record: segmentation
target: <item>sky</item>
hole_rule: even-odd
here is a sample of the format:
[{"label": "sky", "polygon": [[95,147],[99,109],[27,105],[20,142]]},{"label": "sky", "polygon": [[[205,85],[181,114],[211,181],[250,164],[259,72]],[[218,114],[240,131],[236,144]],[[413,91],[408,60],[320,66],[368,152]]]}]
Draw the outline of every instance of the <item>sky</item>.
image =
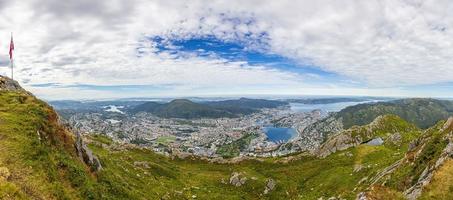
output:
[{"label": "sky", "polygon": [[11,31],[14,36],[15,79],[25,88],[43,99],[91,99],[145,97],[287,95],[315,95],[445,97],[453,97],[453,7],[453,0],[371,0],[367,1],[353,0],[297,0],[200,1],[136,0],[30,0],[12,1],[0,0],[0,74],[10,76],[8,52]]}]

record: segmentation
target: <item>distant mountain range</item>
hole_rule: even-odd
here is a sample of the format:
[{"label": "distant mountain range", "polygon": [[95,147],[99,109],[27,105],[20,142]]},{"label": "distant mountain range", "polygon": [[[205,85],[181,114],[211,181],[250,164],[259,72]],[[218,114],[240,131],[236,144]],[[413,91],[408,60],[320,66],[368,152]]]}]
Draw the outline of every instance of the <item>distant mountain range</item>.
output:
[{"label": "distant mountain range", "polygon": [[295,103],[312,104],[328,104],[332,103],[351,102],[362,102],[367,101],[370,99],[360,98],[316,98],[312,99],[290,99],[284,100],[290,103]]},{"label": "distant mountain range", "polygon": [[289,103],[280,101],[259,99],[253,99],[242,98],[235,100],[213,101],[196,103],[186,99],[176,99],[168,103],[148,102],[136,106],[130,110],[131,113],[148,112],[164,118],[184,118],[188,119],[193,118],[211,118],[234,117],[238,117],[239,115],[250,114],[258,111],[263,108],[275,108],[287,105]]}]

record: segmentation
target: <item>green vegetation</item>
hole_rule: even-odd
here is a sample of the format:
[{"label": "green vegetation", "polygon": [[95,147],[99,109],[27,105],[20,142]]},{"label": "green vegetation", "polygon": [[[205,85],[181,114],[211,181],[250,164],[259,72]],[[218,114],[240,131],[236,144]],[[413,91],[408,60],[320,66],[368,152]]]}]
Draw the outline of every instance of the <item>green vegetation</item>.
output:
[{"label": "green vegetation", "polygon": [[186,99],[176,99],[168,103],[148,102],[137,106],[132,109],[132,113],[143,112],[151,113],[164,118],[182,118],[186,119],[199,118],[212,118],[233,117],[237,117],[240,115],[250,114],[258,111],[258,109],[265,108],[275,108],[281,106],[287,105],[288,103],[280,101],[256,99],[241,98],[237,100],[232,100],[216,101],[196,103]]},{"label": "green vegetation", "polygon": [[[135,149],[112,151],[103,148],[99,145],[92,143],[91,147],[102,161],[105,168],[99,175],[99,180],[109,185],[108,190],[103,197],[108,199],[118,197],[132,199],[138,199],[142,196],[169,199],[181,199],[190,198],[194,195],[201,199],[316,199],[322,196],[326,198],[334,196],[340,196],[347,199],[355,199],[356,191],[352,190],[356,187],[364,189],[367,185],[358,183],[363,177],[372,176],[382,169],[403,157],[404,148],[399,149],[385,146],[373,146],[363,145],[333,154],[324,159],[319,159],[308,156],[298,156],[297,160],[287,163],[278,158],[271,158],[260,160],[249,160],[234,164],[217,164],[199,160],[195,158],[173,159],[158,155],[146,149]],[[242,172],[248,179],[244,186],[236,187],[228,184],[229,178],[233,172]],[[270,193],[264,196],[263,192],[268,177],[277,181],[277,187]],[[354,172],[356,166],[362,166],[361,170]],[[146,165],[137,165],[137,163],[146,163]]]},{"label": "green vegetation", "polygon": [[424,200],[435,199],[453,199],[453,160],[452,161],[451,159],[446,161],[440,169],[436,172],[430,185],[428,185],[421,197],[420,199]]},{"label": "green vegetation", "polygon": [[98,193],[95,189],[96,181],[91,175],[87,166],[84,165],[76,156],[71,134],[58,124],[57,115],[47,104],[23,92],[6,92],[2,91],[0,94],[0,166],[1,170],[0,185],[0,199],[79,199],[84,198],[91,199],[95,199],[99,198]]},{"label": "green vegetation", "polygon": [[235,117],[235,115],[225,110],[215,108],[210,106],[197,103],[184,99],[177,99],[167,103],[162,104],[154,102],[149,102],[139,105],[131,111],[135,113],[140,112],[148,112],[156,115],[160,117],[169,118],[182,118],[186,119],[197,118],[204,118],[202,117],[210,118]]},{"label": "green vegetation", "polygon": [[241,151],[245,150],[250,143],[252,139],[253,139],[259,136],[258,135],[254,133],[248,133],[242,137],[228,144],[226,144],[218,148],[216,153],[220,155],[225,158],[230,158],[238,156]]},{"label": "green vegetation", "polygon": [[[446,146],[445,133],[439,133],[441,123],[422,134],[418,140],[419,144],[409,155],[423,146],[418,157],[414,157],[413,162],[402,166],[388,178],[385,186],[370,186],[371,178],[388,166],[405,157],[410,142],[419,136],[419,131],[409,124],[394,116],[388,117],[366,134],[370,138],[397,132],[402,135],[401,144],[396,145],[391,141],[385,141],[384,145],[372,146],[364,144],[334,153],[322,159],[302,154],[296,154],[288,157],[247,160],[235,163],[219,164],[193,157],[183,159],[162,156],[149,150],[116,143],[104,135],[93,135],[88,138],[89,146],[100,160],[104,170],[93,173],[75,154],[73,135],[60,125],[56,113],[45,103],[23,92],[10,92],[0,91],[0,199],[182,199],[313,199],[335,197],[354,200],[360,191],[370,191],[372,196],[379,199],[395,199],[402,198],[402,191],[415,181],[425,166],[430,165],[439,157],[440,151]],[[447,183],[453,176],[450,171],[451,165],[447,163],[435,176],[433,184],[445,186],[435,188],[428,186],[425,199],[432,197],[441,197],[442,192],[451,191],[451,184]],[[237,155],[238,149],[244,148],[256,135],[249,134],[219,149],[225,157]],[[237,187],[228,183],[233,172],[239,172],[248,179],[243,185]],[[269,193],[263,194],[268,179],[274,179],[277,185]],[[363,135],[369,129],[358,127],[355,136]],[[171,138],[159,138],[163,143],[171,142]]]},{"label": "green vegetation", "polygon": [[165,145],[167,145],[172,142],[176,140],[176,137],[174,136],[162,136],[157,139],[157,143]]},{"label": "green vegetation", "polygon": [[[410,186],[416,183],[425,168],[430,165],[434,165],[441,153],[448,143],[445,137],[445,133],[438,131],[444,123],[438,123],[438,125],[427,130],[418,140],[421,141],[423,140],[423,146],[421,146],[408,153],[410,164],[403,165],[400,167],[391,175],[386,184],[387,187],[393,188],[402,191],[406,190]],[[415,154],[419,154],[416,157]]]},{"label": "green vegetation", "polygon": [[406,99],[384,102],[365,104],[360,104],[355,106],[351,106],[344,109],[337,113],[336,118],[342,118],[343,125],[345,129],[352,127],[354,125],[364,125],[370,123],[378,116],[386,114],[392,114],[397,115],[407,121],[416,125],[420,128],[427,128],[437,123],[438,121],[447,119],[449,116],[453,115],[453,101],[430,99],[415,98],[413,99]]}]

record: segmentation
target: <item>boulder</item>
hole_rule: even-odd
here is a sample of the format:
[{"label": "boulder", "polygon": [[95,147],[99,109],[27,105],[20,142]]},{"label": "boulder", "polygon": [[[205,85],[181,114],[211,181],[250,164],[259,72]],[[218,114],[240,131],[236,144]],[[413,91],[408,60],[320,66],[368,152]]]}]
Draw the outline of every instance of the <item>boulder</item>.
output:
[{"label": "boulder", "polygon": [[7,180],[10,176],[11,175],[9,169],[6,167],[0,167],[0,180]]},{"label": "boulder", "polygon": [[371,140],[366,143],[368,145],[375,146],[379,146],[383,144],[384,142],[382,138],[380,137],[376,137],[378,138],[375,138]]},{"label": "boulder", "polygon": [[271,179],[268,179],[265,187],[264,194],[267,194],[274,189],[276,185],[276,181],[275,180],[270,178]]},{"label": "boulder", "polygon": [[245,184],[247,180],[247,177],[245,177],[241,174],[243,173],[233,172],[230,178],[230,181],[229,181],[231,185],[233,185],[237,187],[241,186]]}]

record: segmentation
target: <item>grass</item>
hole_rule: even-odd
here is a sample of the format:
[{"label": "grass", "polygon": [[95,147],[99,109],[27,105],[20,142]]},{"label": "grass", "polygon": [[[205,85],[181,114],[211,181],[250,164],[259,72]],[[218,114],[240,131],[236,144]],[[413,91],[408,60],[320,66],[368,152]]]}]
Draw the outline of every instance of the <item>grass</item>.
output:
[{"label": "grass", "polygon": [[174,136],[162,136],[158,138],[156,142],[160,144],[167,145],[170,143],[174,142],[176,139],[176,137]]},{"label": "grass", "polygon": [[[214,164],[194,158],[184,159],[173,159],[156,154],[146,149],[134,149],[115,151],[105,149],[98,143],[92,143],[90,146],[103,162],[104,170],[99,174],[100,188],[103,192],[103,199],[113,199],[118,198],[139,199],[144,196],[167,199],[190,199],[194,195],[201,199],[316,199],[320,197],[328,198],[334,196],[340,196],[346,199],[354,199],[358,191],[354,191],[354,187],[365,188],[366,184],[358,184],[363,177],[370,177],[385,167],[401,158],[404,154],[395,154],[395,152],[404,151],[381,146],[372,146],[364,145],[344,151],[333,154],[324,159],[318,159],[313,157],[305,156],[298,160],[288,163],[275,162],[279,158],[269,158],[261,161],[249,160],[234,164]],[[228,184],[229,178],[233,172],[242,172],[248,179],[245,185],[237,187]],[[274,191],[266,195],[263,194],[266,182],[270,178],[276,180],[277,185]],[[356,163],[366,166],[360,172],[353,172]],[[138,162],[147,163],[148,167],[134,164]]]},{"label": "grass", "polygon": [[[91,173],[88,167],[82,163],[75,153],[73,143],[74,137],[59,125],[55,112],[46,104],[29,95],[17,92],[0,92],[0,199],[178,199],[262,199],[313,199],[335,197],[346,199],[355,199],[358,192],[363,191],[369,186],[368,180],[384,168],[402,158],[407,149],[407,143],[416,133],[411,129],[403,129],[399,131],[403,137],[401,146],[390,145],[372,146],[362,145],[332,154],[323,159],[300,155],[298,159],[286,163],[282,162],[282,158],[267,158],[259,160],[248,160],[233,164],[217,164],[191,157],[184,159],[166,157],[143,148],[121,148],[121,144],[116,143],[107,137],[100,135],[91,136],[92,143],[88,145],[100,159],[103,170],[97,173]],[[250,134],[219,149],[227,157],[238,154],[238,151],[253,139],[254,135]],[[241,172],[247,179],[246,183],[238,188],[228,183],[232,172]],[[397,189],[389,187],[374,189],[395,198],[401,196]],[[269,178],[276,180],[276,188],[267,194],[262,193]],[[426,150],[427,159],[440,148],[433,139],[432,144],[434,151]],[[158,138],[164,143],[171,142],[171,138]],[[439,185],[450,179],[437,178]],[[353,172],[356,165],[362,165],[363,169]],[[438,177],[447,177],[447,169]],[[431,190],[433,195],[437,194],[435,189]],[[391,126],[397,129],[405,126]],[[383,134],[388,131],[376,131]]]},{"label": "grass", "polygon": [[442,166],[434,175],[431,184],[427,186],[428,187],[424,189],[424,192],[420,199],[453,199],[453,160],[450,159],[446,161],[445,162]]},{"label": "grass", "polygon": [[0,167],[9,171],[10,175],[8,178],[3,178],[0,182],[1,187],[0,194],[1,198],[20,199],[28,199],[24,197],[35,199],[78,199],[84,197],[90,198],[91,197],[95,198],[93,186],[95,180],[91,175],[87,167],[78,160],[75,154],[72,135],[60,126],[58,124],[56,113],[45,103],[27,94],[19,92],[5,92],[1,91],[0,97]]},{"label": "grass", "polygon": [[240,138],[230,143],[224,145],[218,148],[216,153],[220,155],[225,158],[230,158],[234,157],[239,156],[240,152],[243,150],[250,144],[251,140],[257,137],[258,137],[258,135],[254,133],[248,133],[246,134]]}]

